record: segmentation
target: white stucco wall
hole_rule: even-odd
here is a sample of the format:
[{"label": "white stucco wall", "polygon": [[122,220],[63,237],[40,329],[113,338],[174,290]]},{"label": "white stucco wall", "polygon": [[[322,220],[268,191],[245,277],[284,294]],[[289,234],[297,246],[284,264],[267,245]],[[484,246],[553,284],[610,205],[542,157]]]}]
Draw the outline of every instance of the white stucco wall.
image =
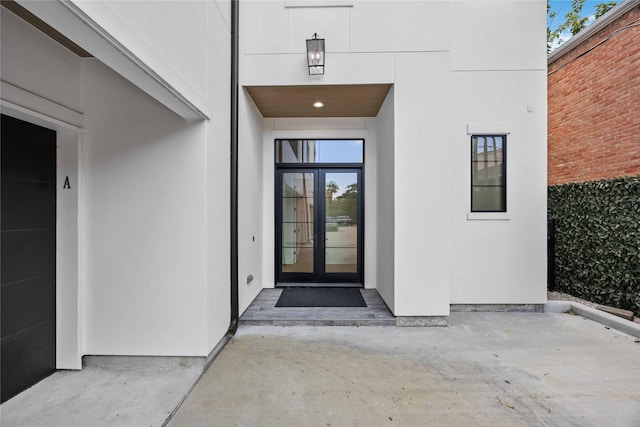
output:
[{"label": "white stucco wall", "polygon": [[86,60],[84,64],[83,89],[86,134],[84,159],[86,296],[84,349],[86,354],[177,354],[206,355],[205,340],[206,320],[205,313],[206,251],[205,184],[205,130],[202,124],[191,125],[167,110],[96,60]]},{"label": "white stucco wall", "polygon": [[231,317],[230,298],[230,210],[228,201],[230,200],[230,107],[230,67],[228,58],[230,58],[230,1],[209,2],[207,9],[207,26],[205,51],[207,60],[206,86],[207,104],[210,114],[210,119],[204,123],[206,138],[206,158],[207,208],[206,212],[207,240],[206,262],[207,266],[207,322],[207,347],[208,351],[214,348],[227,331]]},{"label": "white stucco wall", "polygon": [[375,164],[377,172],[377,184],[373,191],[378,192],[375,205],[376,215],[376,221],[371,225],[374,230],[374,245],[376,253],[375,259],[377,279],[377,290],[391,310],[395,311],[394,276],[394,244],[395,227],[394,220],[394,147],[395,141],[394,120],[395,116],[394,109],[394,98],[395,88],[392,86],[378,114],[376,126],[378,138],[375,153]]},{"label": "white stucco wall", "polygon": [[[241,122],[239,129],[239,184],[238,235],[238,245],[239,257],[238,264],[239,286],[239,310],[241,314],[254,299],[265,284],[264,267],[265,234],[264,232],[266,212],[264,207],[265,199],[263,180],[266,173],[263,151],[263,139],[262,118],[255,106],[244,90],[240,87],[239,96],[239,115]],[[253,280],[248,283],[247,276],[253,276]]]},{"label": "white stucco wall", "polygon": [[[449,244],[449,192],[442,178],[449,175],[448,163],[452,160],[448,152],[448,131],[447,120],[452,113],[453,106],[449,103],[448,53],[409,53],[397,54],[397,82],[395,86],[394,194],[395,248],[394,258],[395,314],[400,316],[447,315],[449,308],[450,257]],[[429,78],[424,78],[422,70],[429,70]]]},{"label": "white stucco wall", "polygon": [[74,0],[73,3],[109,34],[121,43],[129,51],[202,110],[207,110],[206,90],[208,78],[207,55],[203,54],[208,45],[206,34],[210,15],[207,9],[228,7],[228,2],[218,2],[190,1],[92,1]]},{"label": "white stucco wall", "polygon": [[[210,119],[205,121],[189,121],[175,115],[138,88],[95,60],[85,60],[83,87],[86,138],[85,161],[87,289],[85,307],[85,352],[95,354],[207,355],[226,332],[230,319],[229,145],[230,101],[230,10],[228,2],[152,2],[141,8],[134,2],[82,7],[123,44],[205,112]],[[122,313],[114,316],[116,306]]]},{"label": "white stucco wall", "polygon": [[[243,2],[241,20],[242,34],[241,83],[245,85],[300,85],[393,83],[391,94],[375,120],[376,147],[369,160],[375,162],[376,178],[373,190],[377,198],[374,225],[367,206],[367,230],[375,230],[365,240],[366,253],[376,252],[376,287],[397,316],[447,315],[451,303],[543,303],[546,289],[546,147],[545,66],[544,37],[545,1],[486,1],[334,2],[335,7],[313,7],[313,2]],[[499,215],[467,215],[470,211],[470,132],[509,132],[507,155],[508,213]],[[273,201],[272,140],[276,128],[283,125],[305,129],[308,138],[322,137],[306,119],[265,120],[264,203],[264,249],[265,287],[273,275]],[[324,76],[307,76],[305,65],[305,40],[315,31],[326,40],[326,71]],[[393,238],[393,245],[380,248],[379,242]],[[388,200],[393,200],[393,213],[385,212]]]},{"label": "white stucco wall", "polygon": [[468,28],[467,32],[451,31],[451,100],[457,114],[451,116],[451,131],[450,158],[468,160],[470,145],[470,133],[507,133],[507,213],[495,215],[470,214],[470,168],[468,162],[450,162],[451,247],[452,251],[451,278],[451,303],[544,303],[546,298],[546,98],[545,3],[540,1],[506,2],[452,2],[452,13],[458,17],[460,28]]},{"label": "white stucco wall", "polygon": [[[74,129],[57,128],[57,180],[56,221],[57,225],[56,262],[56,365],[57,369],[81,369],[81,365],[83,320],[82,316],[83,278],[84,271],[82,259],[84,245],[83,238],[82,217],[80,213],[81,199],[81,179],[82,134]],[[63,188],[67,178],[70,188]]]},{"label": "white stucco wall", "polygon": [[[69,177],[72,189],[58,189],[57,296],[57,368],[78,369],[83,354],[206,356],[227,331],[230,319],[229,228],[230,2],[192,2],[172,16],[174,25],[161,29],[157,18],[131,32],[121,31],[140,15],[141,21],[155,15],[171,16],[164,2],[147,3],[143,11],[131,2],[115,5],[118,14],[93,15],[100,23],[114,23],[112,37],[138,51],[163,74],[164,66],[153,64],[153,54],[173,62],[177,88],[185,82],[198,93],[211,120],[186,121],[97,59],[81,59],[2,8],[2,112],[58,131],[58,183]],[[181,61],[180,55],[193,53],[198,52],[196,63]],[[153,32],[161,32],[175,44],[168,43]],[[48,23],[59,26],[58,14]],[[179,52],[182,43],[190,45],[186,52]],[[188,26],[195,14],[198,23]]]},{"label": "white stucco wall", "polygon": [[[455,102],[462,104],[453,126],[457,144],[451,147],[456,158],[468,154],[470,147],[469,127],[498,134],[507,133],[507,214],[469,214],[470,183],[470,167],[466,164],[452,164],[451,195],[451,243],[457,249],[453,257],[451,303],[544,303],[546,297],[546,262],[546,136],[544,124],[546,114],[546,92],[540,90],[546,80],[544,74],[533,71],[506,71],[498,72],[455,73],[453,80]],[[463,103],[472,87],[481,102]],[[499,89],[507,92],[498,99],[494,95]]]}]

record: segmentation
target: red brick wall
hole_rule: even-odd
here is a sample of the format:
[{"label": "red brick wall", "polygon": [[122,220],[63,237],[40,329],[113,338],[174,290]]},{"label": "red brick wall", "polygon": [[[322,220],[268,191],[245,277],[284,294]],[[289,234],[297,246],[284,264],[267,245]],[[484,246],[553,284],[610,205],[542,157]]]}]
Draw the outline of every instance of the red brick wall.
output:
[{"label": "red brick wall", "polygon": [[582,182],[626,176],[640,175],[640,26],[632,27],[621,31],[602,44],[580,57],[579,56],[617,30],[633,22],[640,24],[640,6],[633,9],[548,65],[548,185],[572,182]]}]

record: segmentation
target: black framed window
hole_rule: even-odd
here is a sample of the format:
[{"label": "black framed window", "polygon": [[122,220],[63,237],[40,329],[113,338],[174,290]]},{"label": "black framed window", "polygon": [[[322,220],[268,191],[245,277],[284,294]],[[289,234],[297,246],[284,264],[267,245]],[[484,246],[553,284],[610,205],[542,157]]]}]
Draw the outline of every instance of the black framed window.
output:
[{"label": "black framed window", "polygon": [[506,135],[472,135],[471,140],[471,212],[506,212]]}]

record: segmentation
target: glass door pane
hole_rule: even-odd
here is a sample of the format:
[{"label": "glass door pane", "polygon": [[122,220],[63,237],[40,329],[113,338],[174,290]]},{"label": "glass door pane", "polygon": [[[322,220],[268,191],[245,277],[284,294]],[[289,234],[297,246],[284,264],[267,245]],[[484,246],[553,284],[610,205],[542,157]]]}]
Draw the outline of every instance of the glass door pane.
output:
[{"label": "glass door pane", "polygon": [[292,172],[284,172],[282,176],[281,225],[281,251],[281,271],[289,273],[314,273],[315,243],[314,214],[315,203],[314,198],[314,173]]},{"label": "glass door pane", "polygon": [[358,226],[359,211],[358,197],[359,185],[357,172],[327,171],[324,176],[325,190],[324,217],[324,272],[329,273],[358,273]]}]

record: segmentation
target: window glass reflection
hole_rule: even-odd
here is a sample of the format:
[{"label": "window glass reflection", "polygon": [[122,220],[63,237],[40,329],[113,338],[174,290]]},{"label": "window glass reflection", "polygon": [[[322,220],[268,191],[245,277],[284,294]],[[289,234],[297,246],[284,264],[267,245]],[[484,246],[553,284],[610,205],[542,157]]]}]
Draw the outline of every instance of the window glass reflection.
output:
[{"label": "window glass reflection", "polygon": [[313,254],[314,249],[311,247],[298,247],[286,248],[282,248],[282,272],[313,273]]},{"label": "window glass reflection", "polygon": [[472,193],[471,210],[479,212],[502,212],[506,211],[505,146],[506,135],[486,135],[478,136],[474,135],[471,139]]},{"label": "window glass reflection", "polygon": [[325,268],[326,272],[332,272],[353,273],[357,272],[357,248],[325,248],[325,261],[326,259]]},{"label": "window glass reflection", "polygon": [[364,157],[363,153],[364,145],[364,140],[276,140],[276,163],[363,163]]}]

